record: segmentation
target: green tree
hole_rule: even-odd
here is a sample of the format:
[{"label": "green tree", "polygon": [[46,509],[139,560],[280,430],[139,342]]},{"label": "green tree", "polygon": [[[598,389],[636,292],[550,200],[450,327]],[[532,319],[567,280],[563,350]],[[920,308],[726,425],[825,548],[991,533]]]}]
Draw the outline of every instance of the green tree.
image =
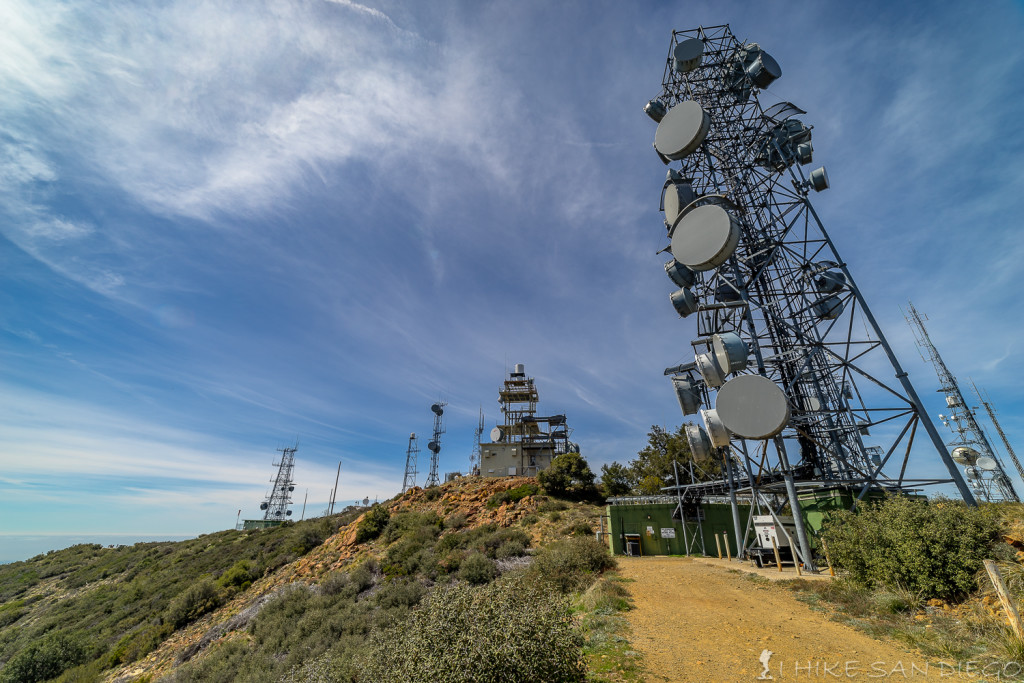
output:
[{"label": "green tree", "polygon": [[613,462],[609,464],[602,465],[601,472],[601,488],[602,494],[606,497],[610,497],[627,495],[634,489],[632,473],[629,467],[624,466],[617,462]]},{"label": "green tree", "polygon": [[598,493],[595,484],[595,476],[584,458],[578,453],[569,452],[558,455],[553,459],[550,467],[538,473],[538,479],[545,491],[551,496],[583,500],[596,497]]},{"label": "green tree", "polygon": [[638,452],[637,457],[629,464],[634,490],[639,493],[653,494],[659,492],[661,487],[674,480],[673,462],[678,462],[681,483],[690,481],[690,465],[693,464],[693,473],[696,480],[701,481],[716,479],[722,477],[722,468],[720,462],[712,458],[695,458],[690,451],[683,425],[679,426],[674,432],[670,432],[654,424],[648,434],[648,444]]}]

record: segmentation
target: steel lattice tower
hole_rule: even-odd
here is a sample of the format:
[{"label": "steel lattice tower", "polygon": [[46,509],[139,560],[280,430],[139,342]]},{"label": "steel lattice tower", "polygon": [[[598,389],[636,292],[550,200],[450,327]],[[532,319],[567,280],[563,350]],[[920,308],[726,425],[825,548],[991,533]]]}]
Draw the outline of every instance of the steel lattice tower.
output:
[{"label": "steel lattice tower", "polygon": [[438,458],[441,447],[441,435],[445,433],[443,418],[444,408],[448,403],[440,401],[431,405],[431,409],[434,414],[434,422],[432,439],[428,444],[428,448],[431,452],[430,472],[423,488],[427,488],[439,485],[438,466]]},{"label": "steel lattice tower", "polygon": [[[805,175],[802,165],[812,161],[811,129],[796,118],[807,112],[785,102],[762,105],[762,89],[781,75],[781,67],[757,44],[738,41],[727,24],[673,32],[664,69],[661,93],[644,108],[658,124],[654,149],[669,169],[661,196],[672,256],[665,270],[679,289],[670,298],[680,317],[695,316],[698,339],[694,341],[694,360],[668,369],[685,415],[701,413],[702,425],[687,427],[691,450],[723,458],[726,480],[682,487],[692,500],[712,492],[732,494],[735,533],[744,548],[752,530],[741,523],[734,499],[739,491],[775,515],[785,502],[797,513],[801,494],[816,490],[849,489],[859,500],[871,490],[901,491],[909,486],[942,483],[951,479],[907,479],[905,470],[919,426],[965,500],[973,504],[974,498],[937,432],[807,195],[829,187],[823,167]],[[800,514],[796,514],[797,547],[804,562],[813,569],[810,544]],[[899,463],[895,477],[883,473],[883,468]],[[768,418],[777,422],[776,429],[764,428]]]},{"label": "steel lattice tower", "polygon": [[912,303],[908,303],[909,312],[905,316],[913,332],[923,359],[931,363],[935,369],[950,415],[938,415],[956,436],[949,444],[954,460],[965,466],[965,472],[972,488],[986,501],[991,502],[999,500],[1020,501],[1018,496],[1000,461],[977,420],[973,410],[967,403],[956,378],[948,368],[931,340],[924,323],[927,317],[918,312]]},{"label": "steel lattice tower", "polygon": [[267,498],[260,506],[265,512],[263,520],[283,520],[292,513],[287,507],[292,503],[291,494],[294,490],[293,472],[294,464],[294,456],[298,446],[286,448],[277,449],[282,455],[279,463],[274,463],[278,468],[276,475],[271,481],[273,487]]},{"label": "steel lattice tower", "polygon": [[1017,456],[1000,424],[997,419],[996,412],[990,401],[984,396],[976,385],[971,381],[973,389],[979,400],[985,408],[993,425],[997,431],[1012,462],[1022,481],[1024,481],[1024,470]]},{"label": "steel lattice tower", "polygon": [[479,420],[478,425],[474,433],[474,441],[473,450],[470,456],[470,476],[477,473],[482,460],[482,450],[481,445],[482,435],[485,429],[484,415],[481,407],[479,413]]},{"label": "steel lattice tower", "polygon": [[409,439],[403,484],[401,493],[405,493],[408,490],[416,486],[417,464],[419,450],[417,437],[415,433],[411,433]]}]

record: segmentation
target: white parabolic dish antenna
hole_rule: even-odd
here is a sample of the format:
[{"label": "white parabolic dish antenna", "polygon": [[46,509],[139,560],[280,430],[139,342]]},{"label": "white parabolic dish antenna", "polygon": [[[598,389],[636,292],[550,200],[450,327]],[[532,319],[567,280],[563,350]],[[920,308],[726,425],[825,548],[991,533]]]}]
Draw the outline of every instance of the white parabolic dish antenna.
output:
[{"label": "white parabolic dish antenna", "polygon": [[697,149],[704,140],[710,128],[710,116],[693,100],[685,100],[668,111],[659,123],[655,135],[655,148],[662,155],[672,160],[682,159]]},{"label": "white parabolic dish antenna", "polygon": [[721,421],[731,432],[745,438],[754,439],[767,439],[778,435],[790,420],[790,408],[784,392],[771,380],[760,375],[741,375],[729,380],[718,392],[716,400],[716,410]]},{"label": "white parabolic dish antenna", "polygon": [[502,440],[503,436],[503,432],[500,427],[495,427],[491,430],[490,435],[492,442],[498,442]]},{"label": "white parabolic dish antenna", "polygon": [[977,459],[977,467],[982,470],[987,471],[993,471],[997,469],[997,464],[995,459],[991,457],[987,456],[982,456]]},{"label": "white parabolic dish antenna", "polygon": [[740,225],[732,215],[716,203],[698,207],[684,214],[672,234],[671,251],[676,260],[695,271],[706,271],[718,267],[727,261],[737,247],[740,236]]}]

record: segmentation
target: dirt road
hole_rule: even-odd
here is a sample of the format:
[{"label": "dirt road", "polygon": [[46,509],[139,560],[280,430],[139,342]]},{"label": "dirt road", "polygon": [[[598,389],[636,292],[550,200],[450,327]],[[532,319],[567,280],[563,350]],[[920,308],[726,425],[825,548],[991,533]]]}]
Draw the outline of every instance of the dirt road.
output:
[{"label": "dirt road", "polygon": [[831,621],[795,599],[785,587],[755,582],[747,576],[684,558],[649,557],[645,558],[618,558],[621,576],[635,581],[629,584],[636,608],[626,614],[632,628],[631,645],[644,655],[647,681],[695,682],[756,680],[765,671],[761,659],[767,662],[772,680],[783,681],[953,679],[959,678],[953,669],[928,662],[920,653],[905,651],[896,644],[880,642],[854,629]]}]

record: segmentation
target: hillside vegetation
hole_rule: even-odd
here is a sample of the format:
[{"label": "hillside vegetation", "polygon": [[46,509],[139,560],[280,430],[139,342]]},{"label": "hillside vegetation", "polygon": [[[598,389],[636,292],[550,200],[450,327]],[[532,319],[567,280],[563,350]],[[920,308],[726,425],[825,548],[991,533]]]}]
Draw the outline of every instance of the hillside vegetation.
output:
[{"label": "hillside vegetation", "polygon": [[332,516],[258,531],[224,531],[183,542],[143,543],[117,549],[85,544],[0,567],[0,681],[167,680],[171,681],[470,680],[616,680],[635,677],[617,612],[627,607],[626,591],[609,571],[615,563],[594,537],[601,508],[542,495],[535,479],[493,480],[469,479],[426,490],[416,489],[385,503]]}]

